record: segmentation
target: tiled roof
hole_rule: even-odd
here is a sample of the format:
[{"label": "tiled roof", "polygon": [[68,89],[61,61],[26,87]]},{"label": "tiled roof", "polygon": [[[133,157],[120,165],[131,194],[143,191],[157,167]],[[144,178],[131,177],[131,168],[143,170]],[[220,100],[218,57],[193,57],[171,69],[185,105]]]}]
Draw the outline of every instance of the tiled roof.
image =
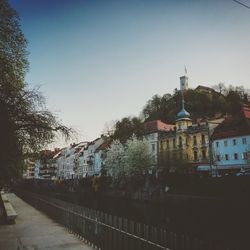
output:
[{"label": "tiled roof", "polygon": [[250,119],[250,107],[246,105],[244,105],[242,110],[245,117],[245,118]]},{"label": "tiled roof", "polygon": [[144,123],[144,125],[146,132],[153,132],[162,131],[166,131],[166,132],[174,129],[175,125],[169,124],[167,124],[163,122],[160,120],[155,120],[153,121],[149,121]]},{"label": "tiled roof", "polygon": [[241,112],[233,117],[229,117],[224,120],[220,125],[216,127],[212,136],[213,140],[226,138],[231,137],[235,137],[245,135],[250,135],[250,107],[245,105],[242,108]]},{"label": "tiled roof", "polygon": [[103,143],[96,149],[96,153],[97,152],[101,150],[104,150],[109,147],[109,146],[111,142],[108,141]]},{"label": "tiled roof", "polygon": [[216,91],[212,88],[206,86],[200,85],[198,86],[197,86],[195,90],[202,90],[214,92]]}]

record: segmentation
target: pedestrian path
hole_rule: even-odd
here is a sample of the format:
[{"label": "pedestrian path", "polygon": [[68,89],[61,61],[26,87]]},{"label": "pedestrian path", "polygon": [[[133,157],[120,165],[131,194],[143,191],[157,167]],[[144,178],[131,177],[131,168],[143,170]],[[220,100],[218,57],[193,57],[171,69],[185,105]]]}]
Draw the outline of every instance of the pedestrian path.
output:
[{"label": "pedestrian path", "polygon": [[8,196],[9,200],[17,212],[18,215],[16,219],[16,223],[11,225],[0,225],[0,250],[35,250],[33,249],[40,250],[50,249],[57,250],[61,249],[70,250],[91,250],[92,248],[85,244],[74,235],[68,232],[65,228],[60,225],[56,223],[45,215],[28,204],[19,198],[14,194],[10,193]]}]

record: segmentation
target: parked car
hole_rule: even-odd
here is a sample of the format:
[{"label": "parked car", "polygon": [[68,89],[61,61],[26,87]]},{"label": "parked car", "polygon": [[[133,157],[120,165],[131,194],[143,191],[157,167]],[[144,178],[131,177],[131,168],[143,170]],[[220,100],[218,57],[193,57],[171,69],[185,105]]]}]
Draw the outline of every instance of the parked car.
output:
[{"label": "parked car", "polygon": [[236,176],[250,176],[250,169],[246,169],[245,171],[245,169],[241,169],[240,172],[236,173]]}]

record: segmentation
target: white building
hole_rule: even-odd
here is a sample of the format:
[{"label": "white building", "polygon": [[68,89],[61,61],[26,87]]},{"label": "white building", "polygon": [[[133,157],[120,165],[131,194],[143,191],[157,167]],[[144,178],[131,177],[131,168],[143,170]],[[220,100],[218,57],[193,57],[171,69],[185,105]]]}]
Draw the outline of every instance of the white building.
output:
[{"label": "white building", "polygon": [[98,170],[100,167],[100,163],[96,163],[95,161],[100,162],[100,157],[96,156],[95,155],[97,148],[100,147],[101,143],[102,145],[106,139],[107,138],[103,136],[100,138],[98,138],[93,141],[89,143],[83,152],[83,159],[80,161],[83,161],[83,177],[92,176],[96,174],[98,174]]},{"label": "white building", "polygon": [[174,129],[174,125],[170,124],[163,123],[162,121],[158,120],[153,120],[155,121],[151,121],[147,122],[144,124],[146,133],[145,131],[144,138],[145,138],[147,142],[149,147],[149,151],[153,157],[153,164],[152,168],[156,168],[158,165],[159,161],[158,157],[159,153],[159,146],[160,148],[159,141],[159,137],[162,133],[170,131],[172,129]]},{"label": "white building", "polygon": [[106,153],[106,151],[109,145],[109,143],[108,141],[104,141],[100,146],[96,148],[94,156],[94,174],[96,175],[100,175],[101,173],[102,168],[105,163]]}]

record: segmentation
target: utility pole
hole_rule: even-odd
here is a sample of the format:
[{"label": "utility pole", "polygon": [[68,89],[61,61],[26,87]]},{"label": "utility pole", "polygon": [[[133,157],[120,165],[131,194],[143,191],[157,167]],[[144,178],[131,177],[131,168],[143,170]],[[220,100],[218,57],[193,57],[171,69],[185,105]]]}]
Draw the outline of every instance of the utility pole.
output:
[{"label": "utility pole", "polygon": [[[213,157],[213,150],[211,136],[209,125],[210,124],[208,123],[217,125],[221,124],[218,122],[214,122],[210,121],[209,123],[208,119],[206,122],[208,135],[209,149],[209,162],[210,170],[210,174],[212,177],[213,167],[213,162],[214,164]],[[216,178],[217,176],[218,169],[216,169]]]},{"label": "utility pole", "polygon": [[[211,177],[212,176],[213,168],[212,170],[213,166],[213,160],[212,145],[211,135],[210,132],[209,123],[210,122],[206,121],[208,136],[209,155],[209,159],[210,173]],[[217,173],[216,174],[217,176]]]}]

